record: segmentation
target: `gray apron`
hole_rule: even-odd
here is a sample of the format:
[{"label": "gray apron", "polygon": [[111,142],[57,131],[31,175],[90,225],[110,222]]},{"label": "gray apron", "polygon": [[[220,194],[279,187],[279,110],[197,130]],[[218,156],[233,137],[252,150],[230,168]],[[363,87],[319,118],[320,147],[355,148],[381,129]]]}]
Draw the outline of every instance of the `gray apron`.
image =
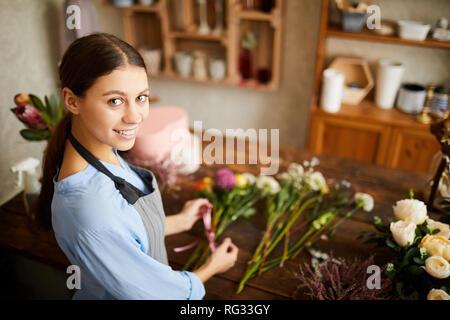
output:
[{"label": "gray apron", "polygon": [[141,218],[145,228],[148,240],[148,249],[147,254],[156,260],[168,266],[167,253],[164,240],[165,228],[165,215],[161,196],[156,179],[152,172],[146,169],[133,166],[129,164],[130,168],[137,173],[150,191],[147,195],[124,179],[114,175],[96,158],[75,139],[71,133],[71,127],[69,124],[67,132],[70,141],[73,146],[84,159],[90,164],[113,180],[116,187],[124,198],[133,206],[139,214]]}]

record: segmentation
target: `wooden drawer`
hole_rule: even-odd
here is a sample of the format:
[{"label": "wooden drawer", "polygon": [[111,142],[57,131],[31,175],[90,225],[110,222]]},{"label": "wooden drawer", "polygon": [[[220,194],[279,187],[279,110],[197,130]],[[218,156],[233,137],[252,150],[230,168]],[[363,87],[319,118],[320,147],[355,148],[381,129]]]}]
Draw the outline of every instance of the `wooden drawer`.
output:
[{"label": "wooden drawer", "polygon": [[433,157],[440,149],[440,146],[435,137],[430,133],[425,131],[402,128],[396,128],[392,130],[392,141],[391,141],[386,164],[391,167],[410,170],[420,173],[427,173]]},{"label": "wooden drawer", "polygon": [[384,164],[390,136],[391,129],[383,125],[330,117],[331,118],[312,115],[310,125],[311,123],[309,138],[309,149],[314,152],[318,153],[334,155],[345,158],[363,161],[369,163]]}]

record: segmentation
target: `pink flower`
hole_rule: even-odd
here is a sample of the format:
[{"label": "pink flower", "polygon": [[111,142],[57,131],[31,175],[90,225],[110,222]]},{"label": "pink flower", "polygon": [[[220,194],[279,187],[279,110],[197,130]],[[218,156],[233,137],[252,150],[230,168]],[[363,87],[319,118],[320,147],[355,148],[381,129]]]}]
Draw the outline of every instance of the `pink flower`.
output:
[{"label": "pink flower", "polygon": [[19,103],[18,106],[15,111],[16,115],[20,121],[33,128],[38,129],[45,129],[47,126],[41,116],[41,112],[36,108],[33,106],[29,104],[23,103]]},{"label": "pink flower", "polygon": [[225,168],[218,170],[215,175],[215,184],[222,189],[232,188],[236,185],[236,181],[235,176],[232,171],[226,168]]}]

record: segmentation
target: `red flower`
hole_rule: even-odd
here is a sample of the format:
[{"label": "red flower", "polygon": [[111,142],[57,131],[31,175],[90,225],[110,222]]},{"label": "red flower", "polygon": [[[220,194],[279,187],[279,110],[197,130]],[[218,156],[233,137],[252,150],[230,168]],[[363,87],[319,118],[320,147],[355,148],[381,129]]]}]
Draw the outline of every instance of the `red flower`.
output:
[{"label": "red flower", "polygon": [[33,106],[29,104],[23,103],[19,103],[17,109],[16,107],[15,113],[19,120],[23,122],[25,124],[32,128],[39,129],[45,129],[47,126],[41,116],[41,112],[36,108]]}]

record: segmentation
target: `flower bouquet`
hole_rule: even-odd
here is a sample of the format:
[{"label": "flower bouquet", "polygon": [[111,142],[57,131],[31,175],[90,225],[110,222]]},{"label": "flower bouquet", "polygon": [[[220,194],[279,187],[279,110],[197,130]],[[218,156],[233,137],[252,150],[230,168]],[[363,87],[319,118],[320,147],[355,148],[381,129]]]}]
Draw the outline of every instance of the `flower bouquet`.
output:
[{"label": "flower bouquet", "polygon": [[40,98],[32,94],[27,95],[22,93],[15,95],[14,100],[16,107],[10,109],[14,114],[27,128],[20,131],[21,136],[25,139],[31,141],[39,141],[48,139],[53,129],[62,117],[63,115],[63,100],[57,101],[54,95],[44,98],[45,103],[42,102]]},{"label": "flower bouquet", "polygon": [[413,198],[412,192],[410,192],[410,198],[398,201],[393,208],[396,221],[390,219],[388,223],[384,223],[379,217],[375,217],[374,225],[378,232],[365,232],[360,238],[367,238],[366,243],[376,243],[382,247],[389,247],[394,255],[393,261],[389,263],[386,272],[392,281],[396,291],[401,299],[410,299],[449,300],[450,286],[450,228],[448,224],[430,219],[428,215],[426,206],[423,202]]},{"label": "flower bouquet", "polygon": [[256,182],[257,178],[253,175],[249,173],[235,174],[229,169],[223,168],[216,172],[214,179],[207,176],[197,182],[195,188],[197,197],[206,198],[212,203],[212,211],[210,219],[210,226],[205,224],[207,234],[207,238],[196,244],[196,248],[184,267],[185,271],[193,265],[192,269],[196,269],[205,263],[210,253],[214,248],[214,242],[226,229],[232,222],[242,218],[250,218],[256,211],[253,205],[271,191],[271,187],[266,185],[264,189],[259,188]]},{"label": "flower bouquet", "polygon": [[[287,171],[278,177],[281,181],[281,187],[279,192],[266,198],[265,214],[267,218],[266,231],[255,251],[244,276],[241,281],[237,290],[238,295],[242,290],[248,280],[278,265],[283,266],[285,261],[298,255],[302,250],[304,246],[310,246],[321,237],[333,235],[337,228],[344,220],[349,218],[359,207],[369,211],[373,209],[373,200],[368,194],[356,194],[353,200],[347,191],[336,190],[330,191],[325,179],[321,173],[312,169],[319,161],[314,157],[311,163],[307,162],[307,171],[299,164],[291,163]],[[294,244],[290,245],[291,237],[296,234],[298,230],[306,225],[306,231]],[[278,245],[282,246],[283,251],[281,256],[266,260],[270,253],[276,249]],[[305,214],[305,219],[300,225],[293,227],[303,213],[309,209],[313,209],[309,214]],[[333,224],[339,216],[343,217]]]}]

